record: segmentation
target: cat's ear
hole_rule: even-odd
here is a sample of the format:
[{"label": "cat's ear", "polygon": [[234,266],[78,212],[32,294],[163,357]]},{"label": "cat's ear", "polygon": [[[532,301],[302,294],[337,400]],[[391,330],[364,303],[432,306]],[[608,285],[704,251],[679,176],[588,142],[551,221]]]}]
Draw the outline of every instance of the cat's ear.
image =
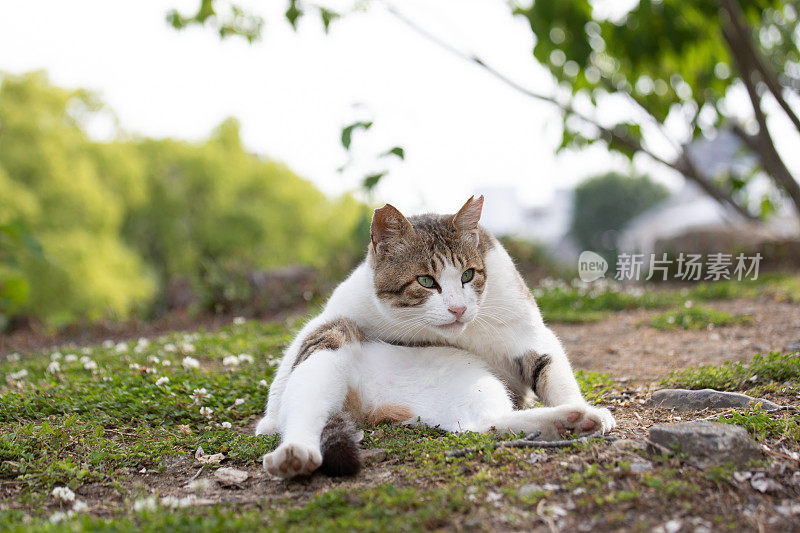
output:
[{"label": "cat's ear", "polygon": [[473,196],[468,200],[454,216],[452,222],[457,231],[466,233],[477,245],[478,235],[478,225],[481,216],[484,199],[482,195],[476,198]]},{"label": "cat's ear", "polygon": [[397,239],[402,238],[414,232],[414,230],[410,222],[404,217],[400,211],[390,204],[387,204],[383,207],[375,210],[373,216],[371,224],[371,241],[377,253],[380,244],[392,239]]}]

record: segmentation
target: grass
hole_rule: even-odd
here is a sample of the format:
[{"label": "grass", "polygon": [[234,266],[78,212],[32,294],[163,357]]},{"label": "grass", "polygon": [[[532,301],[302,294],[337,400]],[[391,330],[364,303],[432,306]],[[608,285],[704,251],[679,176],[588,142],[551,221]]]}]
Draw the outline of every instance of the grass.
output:
[{"label": "grass", "polygon": [[[211,505],[136,511],[135,502],[148,497],[157,499],[188,480],[198,469],[191,464],[194,451],[201,446],[208,453],[224,453],[224,465],[258,472],[259,457],[276,446],[276,437],[253,437],[251,428],[261,412],[279,358],[298,323],[241,322],[212,332],[174,333],[155,339],[77,348],[65,346],[0,362],[0,522],[4,531],[241,531],[272,530],[338,531],[342,530],[531,529],[557,519],[568,501],[574,502],[582,520],[599,520],[598,529],[631,529],[633,516],[642,529],[653,529],[670,518],[676,508],[694,510],[698,492],[729,490],[709,475],[649,457],[653,468],[636,474],[607,443],[590,443],[561,450],[491,449],[495,435],[473,433],[453,434],[426,427],[416,428],[386,425],[365,429],[364,447],[386,449],[387,460],[353,481],[305,481],[281,484],[260,479],[244,491],[228,490],[226,498]],[[664,380],[670,386],[739,390],[800,386],[800,353],[757,355],[752,362],[688,369]],[[722,422],[742,425],[758,440],[798,443],[800,417],[777,417],[755,410],[723,414]],[[67,485],[83,499],[87,487],[101,488],[106,496],[88,512],[53,521],[71,507],[53,501],[52,488]],[[601,297],[594,310],[631,305],[677,305],[696,294],[640,295],[634,292]],[[576,371],[582,393],[591,401],[603,403],[618,385],[608,374]],[[742,525],[735,506],[717,504],[709,513],[720,523]],[[479,449],[467,457],[445,459],[444,451],[466,447]],[[249,499],[235,499],[246,492]]]},{"label": "grass", "polygon": [[668,312],[656,315],[651,319],[650,324],[654,328],[662,330],[678,329],[693,330],[706,329],[710,327],[719,327],[751,323],[752,319],[749,315],[736,315],[706,307],[698,306],[682,306]]},{"label": "grass", "polygon": [[668,377],[660,381],[665,386],[692,389],[712,388],[717,390],[738,391],[751,391],[759,385],[769,385],[773,389],[787,385],[800,384],[800,352],[787,353],[773,352],[767,355],[757,354],[750,363],[734,362],[727,362],[718,366],[700,366],[696,368],[691,367],[681,371],[674,372]]},{"label": "grass", "polygon": [[34,355],[0,365],[6,383],[0,387],[0,477],[12,477],[34,490],[47,490],[58,483],[74,486],[87,482],[113,479],[128,469],[159,468],[167,456],[192,453],[200,445],[210,452],[223,452],[233,463],[250,463],[274,446],[275,438],[243,435],[226,428],[245,424],[263,411],[267,382],[273,375],[279,355],[290,338],[289,326],[253,322],[212,333],[172,334],[153,342],[145,341],[70,349]]},{"label": "grass", "polygon": [[[270,379],[297,323],[274,324],[245,321],[213,332],[173,333],[156,339],[56,349],[11,358],[0,363],[0,520],[9,531],[47,530],[65,527],[48,521],[59,509],[50,493],[54,487],[66,486],[75,491],[88,484],[98,484],[122,496],[109,519],[79,514],[68,519],[72,529],[128,531],[176,528],[209,531],[224,529],[249,531],[260,528],[281,529],[346,529],[383,530],[401,520],[407,530],[428,530],[468,507],[470,498],[483,497],[491,491],[512,491],[498,478],[523,468],[530,473],[535,466],[523,462],[528,450],[494,450],[488,445],[497,439],[496,435],[471,433],[451,434],[431,428],[411,428],[386,425],[366,431],[364,447],[383,447],[397,464],[394,470],[411,484],[402,488],[382,484],[354,491],[330,489],[301,502],[287,500],[266,509],[177,509],[137,513],[131,510],[135,500],[150,493],[131,478],[142,470],[156,476],[181,461],[190,465],[193,453],[201,445],[206,453],[224,453],[226,466],[244,468],[256,466],[263,454],[275,448],[276,436],[252,436],[250,427],[262,412]],[[595,372],[578,372],[578,378],[587,397],[599,401],[613,388],[611,377]],[[467,458],[445,459],[444,450],[472,447],[482,450]]]},{"label": "grass", "polygon": [[657,284],[638,286],[622,285],[612,281],[600,280],[590,283],[584,283],[578,280],[568,283],[563,281],[546,279],[532,291],[546,321],[573,323],[599,321],[614,312],[635,309],[658,309],[684,305],[688,302],[704,302],[728,299],[766,297],[774,300],[800,303],[800,277],[785,273],[762,274],[758,280],[705,282],[679,290],[666,290]]},{"label": "grass", "polygon": [[775,417],[763,411],[760,406],[755,406],[743,411],[732,411],[724,413],[718,421],[743,427],[758,441],[763,441],[769,438],[777,438],[794,443],[800,442],[800,414],[788,415],[782,418]]}]

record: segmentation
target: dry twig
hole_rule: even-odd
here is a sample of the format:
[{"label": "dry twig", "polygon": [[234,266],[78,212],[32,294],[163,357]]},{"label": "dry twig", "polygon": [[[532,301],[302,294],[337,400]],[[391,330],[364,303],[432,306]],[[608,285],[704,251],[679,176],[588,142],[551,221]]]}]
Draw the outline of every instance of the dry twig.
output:
[{"label": "dry twig", "polygon": [[[605,436],[599,431],[589,435],[572,439],[553,441],[541,441],[535,440],[539,435],[539,433],[528,435],[524,438],[511,441],[502,441],[490,444],[491,449],[505,448],[562,448],[574,445],[588,442],[593,439],[612,440],[612,438]],[[449,451],[444,453],[446,458],[460,457],[485,449],[476,447],[474,448],[467,448]]]}]

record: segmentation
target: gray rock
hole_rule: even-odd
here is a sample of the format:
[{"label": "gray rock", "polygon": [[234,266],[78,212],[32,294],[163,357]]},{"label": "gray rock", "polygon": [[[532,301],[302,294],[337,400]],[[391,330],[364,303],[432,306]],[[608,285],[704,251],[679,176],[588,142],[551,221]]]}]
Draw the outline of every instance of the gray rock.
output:
[{"label": "gray rock", "polygon": [[792,352],[796,351],[800,351],[800,341],[798,341],[787,346],[786,351]]},{"label": "gray rock", "polygon": [[641,473],[651,469],[652,467],[652,463],[647,461],[634,461],[630,463],[630,471],[633,473]]},{"label": "gray rock", "polygon": [[372,449],[366,449],[361,451],[361,457],[365,465],[367,465],[379,463],[385,461],[387,458],[387,453],[385,449],[379,448]]},{"label": "gray rock", "polygon": [[685,411],[691,411],[707,409],[742,408],[747,408],[752,402],[761,403],[764,410],[778,409],[780,406],[768,400],[754,398],[744,394],[719,391],[712,389],[695,390],[677,389],[662,389],[654,392],[652,398],[652,406],[666,408],[672,408]]},{"label": "gray rock", "polygon": [[676,450],[688,456],[687,461],[701,468],[730,462],[737,466],[741,466],[761,457],[761,451],[759,445],[752,440],[744,428],[728,424],[703,421],[692,421],[658,425],[651,427],[649,434],[649,440],[657,445],[672,450]]}]

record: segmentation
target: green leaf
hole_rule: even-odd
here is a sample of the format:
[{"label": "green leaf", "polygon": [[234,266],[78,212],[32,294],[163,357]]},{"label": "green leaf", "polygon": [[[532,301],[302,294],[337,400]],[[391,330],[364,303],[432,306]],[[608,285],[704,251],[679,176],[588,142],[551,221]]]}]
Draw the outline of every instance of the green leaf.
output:
[{"label": "green leaf", "polygon": [[376,173],[365,177],[362,184],[364,188],[368,191],[372,191],[378,184],[381,179],[387,174],[387,171],[381,171],[383,172]]},{"label": "green leaf", "polygon": [[381,155],[381,157],[389,156],[390,155],[394,155],[398,157],[402,160],[406,159],[405,158],[405,153],[403,148],[399,146],[395,146]]},{"label": "green leaf", "polygon": [[358,129],[362,129],[367,130],[372,126],[373,122],[360,122],[360,121],[351,124],[343,128],[341,134],[341,142],[345,149],[349,150],[352,140],[352,134],[354,130]]},{"label": "green leaf", "polygon": [[319,10],[325,33],[328,33],[331,22],[335,19],[340,17],[340,14],[334,11],[327,9],[323,7],[320,7]]},{"label": "green leaf", "polygon": [[12,277],[4,279],[0,279],[0,309],[11,310],[23,304],[27,301],[29,293],[29,285],[27,281],[20,277]]},{"label": "green leaf", "polygon": [[297,29],[297,21],[304,13],[298,4],[297,0],[289,0],[289,6],[284,14],[286,18],[295,30]]}]

